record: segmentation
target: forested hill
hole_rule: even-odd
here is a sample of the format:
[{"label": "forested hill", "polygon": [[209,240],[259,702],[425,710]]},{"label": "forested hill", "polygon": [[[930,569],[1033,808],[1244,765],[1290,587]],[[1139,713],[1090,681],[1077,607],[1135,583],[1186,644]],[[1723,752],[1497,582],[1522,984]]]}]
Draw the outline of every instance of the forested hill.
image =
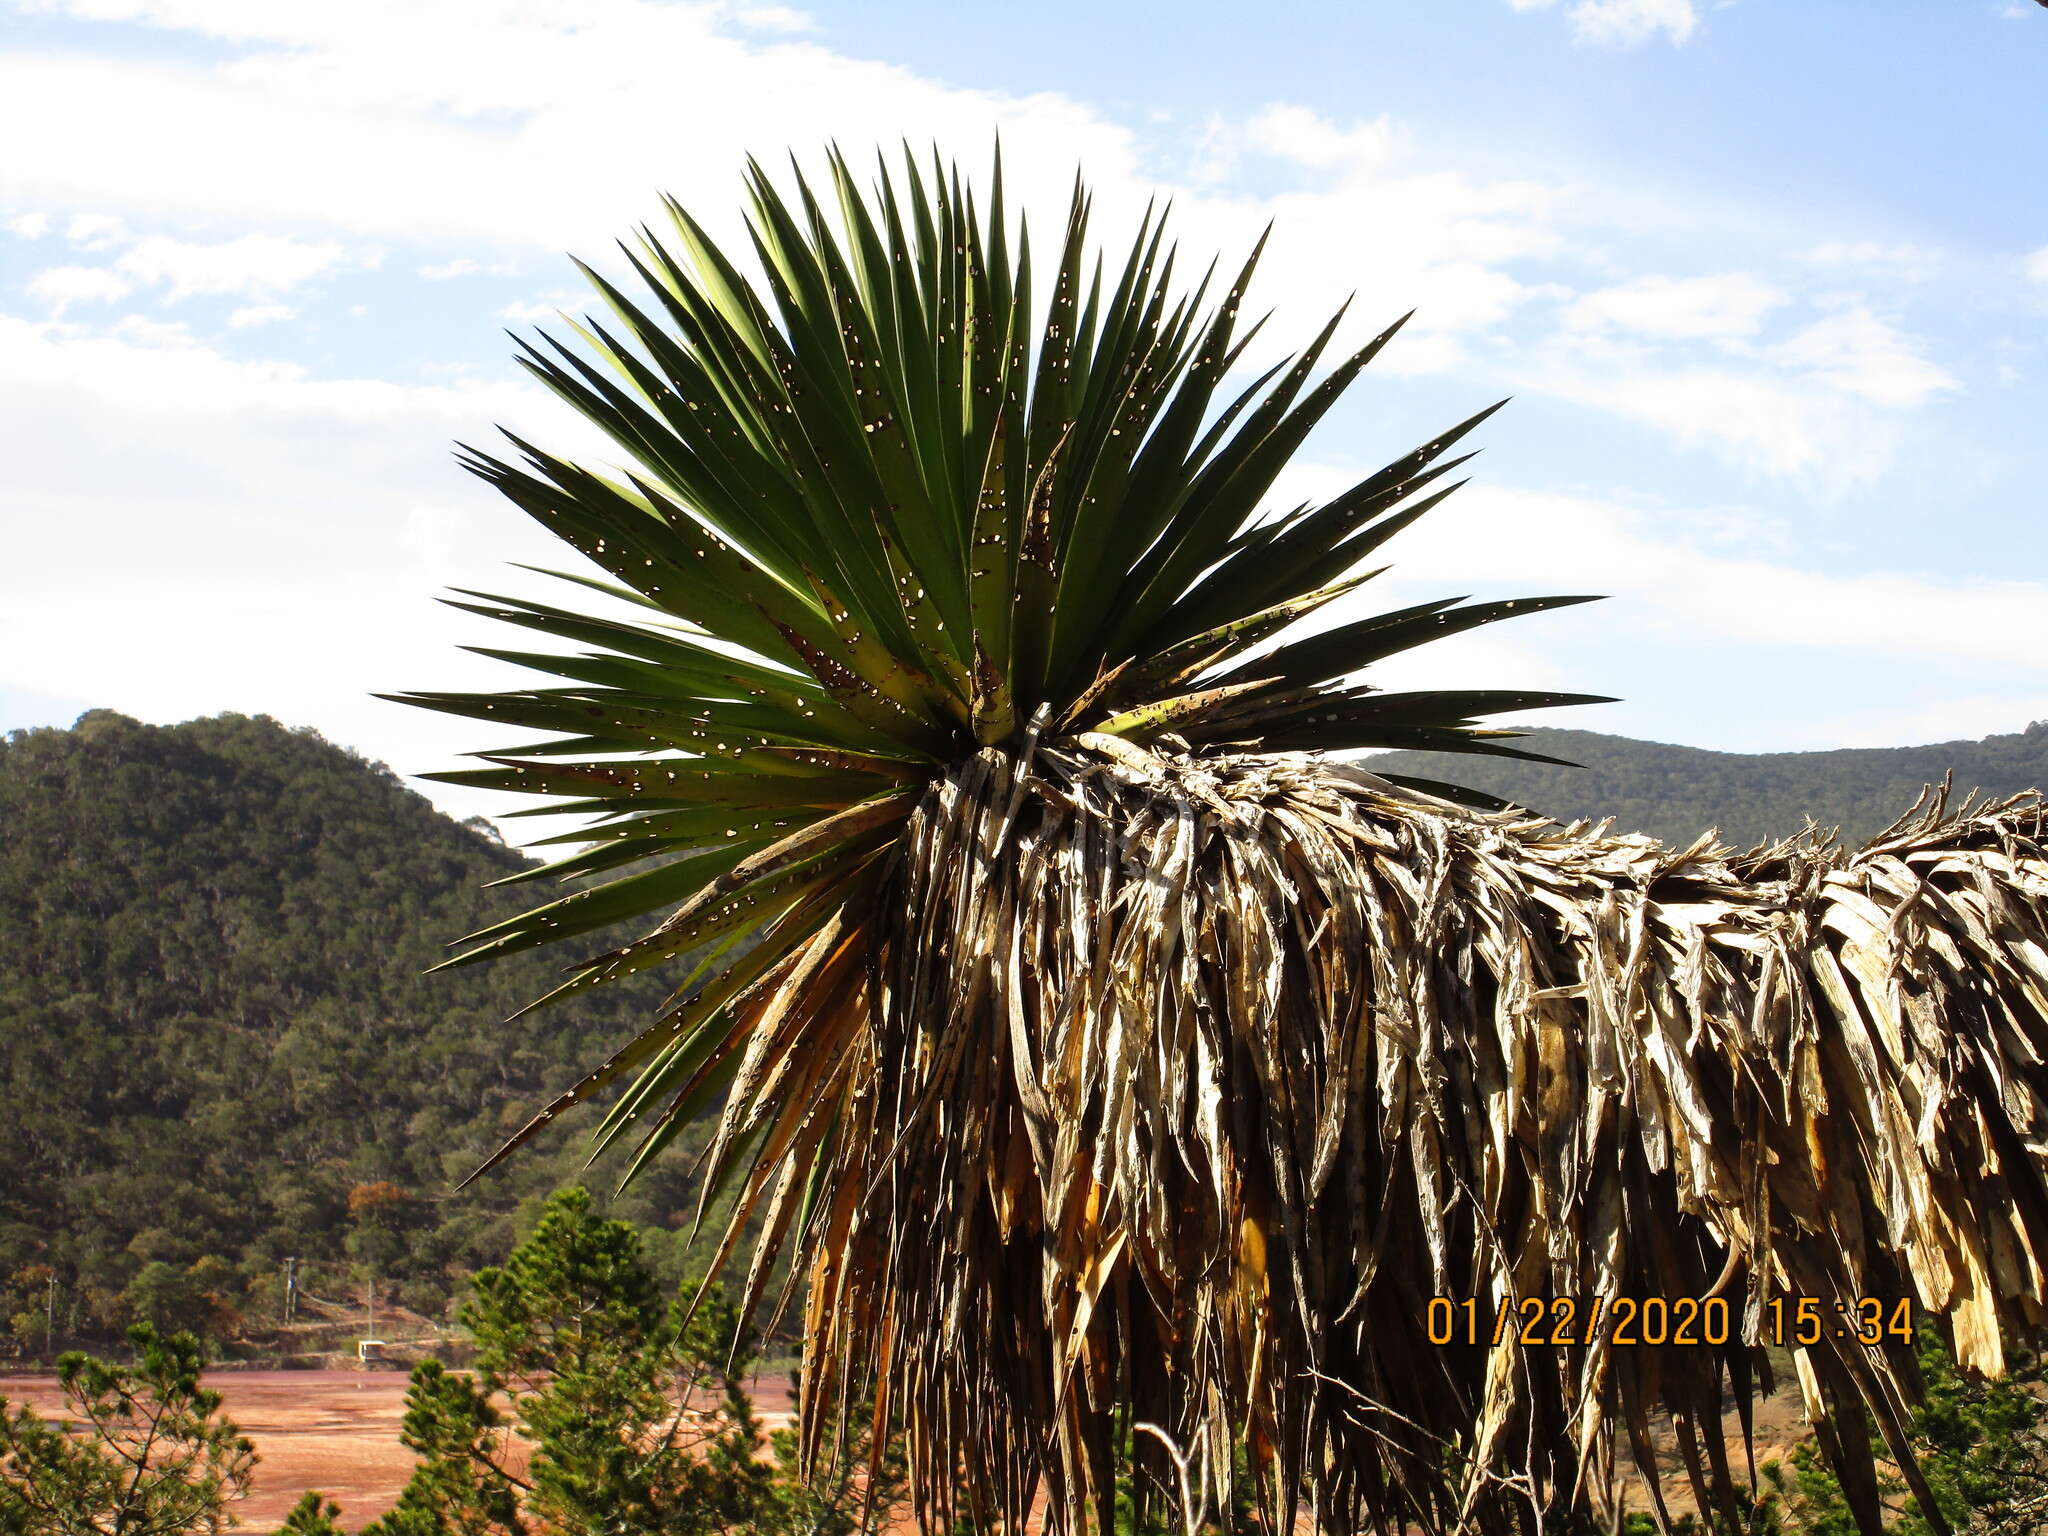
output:
[{"label": "forested hill", "polygon": [[[582,1124],[562,1127],[468,1191],[452,1187],[544,1098],[645,1023],[663,994],[658,980],[606,990],[506,1026],[505,1017],[558,980],[563,957],[534,954],[426,977],[448,941],[533,900],[542,887],[481,888],[527,864],[484,829],[451,821],[381,766],[269,719],[227,716],[158,728],[97,710],[69,730],[20,731],[0,742],[0,1346],[43,1338],[54,1294],[58,1338],[105,1335],[135,1312],[258,1316],[275,1302],[282,1258],[301,1256],[315,1292],[376,1278],[414,1307],[432,1311],[475,1267],[504,1257],[520,1202],[581,1174]],[[1477,784],[1559,817],[1614,815],[1620,826],[1685,839],[1712,823],[1737,842],[1798,829],[1807,813],[1861,836],[1885,824],[1942,773],[1998,794],[2048,783],[2048,724],[2021,734],[1903,750],[1745,756],[1569,731],[1535,730],[1526,745],[1587,764],[1585,770],[1396,753],[1371,764]],[[687,1156],[671,1154],[617,1204],[620,1215],[675,1230],[691,1215]]]},{"label": "forested hill", "polygon": [[1915,747],[1759,754],[1728,753],[1571,730],[1532,728],[1508,745],[1570,760],[1582,767],[1563,767],[1499,758],[1404,752],[1372,756],[1362,765],[1381,771],[1452,780],[1519,802],[1558,820],[1615,817],[1616,831],[1644,831],[1667,840],[1688,841],[1711,826],[1738,848],[1801,831],[1808,816],[1825,827],[1839,827],[1846,841],[1866,840],[1905,812],[1923,787],[1952,772],[1956,797],[1973,788],[2001,798],[2025,789],[2048,789],[2048,721],[2033,723],[2020,733]]},{"label": "forested hill", "polygon": [[[479,888],[529,863],[485,831],[450,820],[380,766],[266,718],[226,716],[160,728],[96,710],[71,729],[17,732],[0,743],[0,1355],[13,1322],[42,1340],[49,1269],[57,1280],[57,1331],[74,1315],[82,1335],[119,1322],[130,1286],[203,1288],[227,1308],[266,1303],[284,1255],[303,1255],[316,1288],[379,1276],[428,1309],[469,1269],[504,1257],[518,1202],[579,1170],[581,1137],[554,1132],[540,1150],[458,1194],[451,1187],[537,1104],[651,1016],[659,984],[617,989],[505,1026],[506,1015],[559,980],[562,957],[529,955],[425,977],[447,942],[528,902],[541,887]],[[673,1158],[625,1202],[635,1219],[672,1225],[685,1200],[683,1160]]]}]

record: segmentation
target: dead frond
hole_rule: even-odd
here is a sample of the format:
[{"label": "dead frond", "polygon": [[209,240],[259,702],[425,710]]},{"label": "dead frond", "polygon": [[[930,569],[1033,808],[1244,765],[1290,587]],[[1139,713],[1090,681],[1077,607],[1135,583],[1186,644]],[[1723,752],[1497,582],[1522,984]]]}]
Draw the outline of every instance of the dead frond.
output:
[{"label": "dead frond", "polygon": [[[875,1388],[878,1418],[902,1414],[925,1521],[1019,1528],[1042,1487],[1053,1530],[1108,1529],[1120,1453],[1161,1489],[1199,1468],[1198,1506],[1227,1509],[1240,1439],[1271,1522],[1303,1500],[1320,1528],[1510,1531],[1530,1512],[1600,1506],[1616,1457],[1647,1463],[1651,1415],[1668,1408],[1703,1510],[1737,1486],[1719,1432],[1724,1390],[1748,1397],[1772,1298],[1817,1297],[1829,1326],[1797,1359],[1800,1383],[1851,1499],[1875,1499],[1863,1408],[1903,1462],[1911,1345],[1842,1337],[1834,1307],[1907,1296],[1949,1330],[1967,1367],[1999,1370],[2001,1325],[2041,1323],[2048,1230],[2048,863],[2037,796],[1947,815],[1937,798],[1857,853],[1799,841],[1736,856],[1705,839],[1687,849],[1432,802],[1347,765],[1297,755],[1169,756],[1086,735],[1017,757],[985,750],[923,796],[878,893],[871,955],[802,1026],[766,1004],[721,1133],[729,1146],[772,1119],[749,1188],[769,1191],[778,1147],[820,1122],[834,1127],[797,1237],[810,1264],[808,1447],[829,1455],[834,1406]],[[1727,1341],[1690,1347],[1524,1344],[1522,1302],[1575,1301],[1578,1329],[1620,1298],[1727,1300]],[[831,1033],[835,1067],[769,1093],[796,1027]],[[1430,1342],[1430,1299],[1476,1302],[1478,1341]]]}]

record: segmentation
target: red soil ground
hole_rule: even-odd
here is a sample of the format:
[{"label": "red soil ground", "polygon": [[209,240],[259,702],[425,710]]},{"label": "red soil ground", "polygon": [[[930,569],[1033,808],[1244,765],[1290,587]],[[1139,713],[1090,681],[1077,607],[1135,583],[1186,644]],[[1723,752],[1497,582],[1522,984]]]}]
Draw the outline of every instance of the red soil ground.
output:
[{"label": "red soil ground", "polygon": [[[399,1370],[272,1370],[210,1372],[205,1383],[223,1394],[225,1412],[255,1444],[259,1457],[251,1495],[235,1509],[245,1531],[272,1532],[304,1492],[314,1488],[341,1505],[344,1528],[359,1529],[390,1508],[410,1474],[414,1457],[399,1441],[407,1377]],[[1757,1463],[1785,1455],[1806,1430],[1796,1392],[1781,1385],[1779,1394],[1756,1405]],[[758,1378],[751,1385],[755,1407],[767,1430],[786,1426],[794,1410],[787,1375]],[[53,1376],[0,1377],[0,1396],[54,1415],[63,1401]],[[1665,1494],[1675,1514],[1694,1507],[1669,1432],[1656,1435]],[[1732,1413],[1725,1422],[1738,1475],[1741,1465],[1737,1425]],[[1644,1508],[1639,1481],[1629,1477],[1630,1505]]]},{"label": "red soil ground", "polygon": [[[225,1413],[255,1445],[259,1456],[250,1496],[235,1508],[245,1531],[273,1532],[303,1493],[314,1488],[341,1505],[343,1526],[357,1530],[390,1508],[411,1472],[414,1457],[399,1441],[407,1378],[402,1371],[279,1370],[210,1372],[204,1384],[222,1393]],[[53,1416],[62,1410],[62,1395],[53,1376],[0,1378],[0,1396]],[[756,1411],[770,1430],[786,1425],[792,1408],[787,1378],[762,1378],[751,1384]]]}]

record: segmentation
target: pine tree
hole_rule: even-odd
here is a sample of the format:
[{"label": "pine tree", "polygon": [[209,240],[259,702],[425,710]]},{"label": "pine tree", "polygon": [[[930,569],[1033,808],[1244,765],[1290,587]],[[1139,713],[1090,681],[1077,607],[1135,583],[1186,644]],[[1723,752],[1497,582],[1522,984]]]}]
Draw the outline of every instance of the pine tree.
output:
[{"label": "pine tree", "polygon": [[223,1531],[230,1522],[229,1506],[246,1494],[256,1459],[252,1445],[220,1411],[220,1395],[198,1384],[206,1360],[200,1342],[189,1333],[162,1334],[145,1321],[129,1329],[135,1364],[124,1368],[74,1351],[59,1358],[58,1375],[66,1406],[64,1422],[52,1423],[25,1406],[11,1411],[0,1397],[0,1536],[176,1536]]},{"label": "pine tree", "polygon": [[689,1289],[665,1301],[630,1224],[596,1217],[589,1192],[572,1187],[549,1200],[535,1229],[502,1266],[480,1272],[461,1318],[477,1344],[474,1374],[459,1373],[431,1359],[414,1368],[402,1437],[421,1459],[397,1506],[364,1536],[530,1536],[694,1536],[778,1528],[795,1506],[794,1490],[773,1461],[743,1384],[748,1351],[732,1347],[738,1320],[723,1298]]}]

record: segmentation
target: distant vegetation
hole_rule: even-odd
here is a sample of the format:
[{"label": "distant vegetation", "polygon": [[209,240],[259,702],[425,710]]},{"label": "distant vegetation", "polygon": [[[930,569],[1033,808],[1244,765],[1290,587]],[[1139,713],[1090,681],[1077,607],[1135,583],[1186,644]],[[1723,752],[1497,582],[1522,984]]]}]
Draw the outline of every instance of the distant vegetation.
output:
[{"label": "distant vegetation", "polygon": [[[421,1312],[437,1313],[479,1267],[502,1261],[537,1200],[581,1169],[577,1140],[555,1132],[543,1151],[455,1195],[452,1187],[588,1058],[627,1035],[661,996],[657,984],[502,1023],[554,979],[557,961],[527,956],[423,978],[449,940],[519,908],[521,892],[480,888],[531,864],[483,829],[446,818],[384,768],[270,719],[226,716],[160,728],[96,710],[71,729],[16,732],[0,744],[0,1236],[0,1356],[118,1338],[135,1317],[225,1341],[275,1319],[288,1255],[310,1291],[362,1298],[365,1281]],[[655,1167],[613,1211],[655,1231],[652,1258],[669,1279],[681,1270],[659,1236],[693,1214],[685,1157]]]},{"label": "distant vegetation", "polygon": [[[400,1438],[418,1460],[393,1509],[360,1528],[364,1536],[838,1536],[895,1525],[905,1489],[901,1454],[870,1463],[868,1435],[859,1423],[809,1482],[798,1476],[797,1435],[784,1428],[767,1434],[744,1387],[752,1346],[723,1295],[665,1285],[648,1262],[642,1237],[629,1223],[599,1218],[585,1189],[558,1191],[506,1263],[477,1273],[461,1318],[476,1344],[475,1370],[460,1374],[429,1358],[413,1369]],[[199,1385],[203,1347],[189,1332],[164,1337],[142,1322],[130,1329],[133,1368],[69,1352],[59,1364],[65,1411],[55,1420],[0,1399],[0,1536],[182,1536],[226,1530],[261,1454],[221,1412],[220,1395]],[[290,1536],[342,1536],[341,1507],[308,1490],[280,1528]],[[874,1410],[866,1399],[852,1406],[856,1421]]]},{"label": "distant vegetation", "polygon": [[[536,1227],[502,1266],[479,1272],[461,1319],[476,1341],[475,1372],[459,1375],[430,1358],[413,1369],[401,1439],[420,1459],[395,1508],[363,1530],[366,1536],[509,1536],[627,1531],[658,1536],[847,1536],[861,1529],[871,1482],[875,1514],[887,1518],[903,1495],[900,1459],[869,1469],[862,1435],[830,1474],[807,1486],[797,1474],[797,1437],[787,1429],[765,1435],[742,1383],[752,1362],[749,1336],[734,1348],[739,1320],[721,1295],[663,1286],[645,1260],[641,1237],[626,1223],[596,1217],[587,1191],[570,1187],[549,1200]],[[334,1509],[303,1536],[340,1536]]]},{"label": "distant vegetation", "polygon": [[1957,798],[1971,788],[2001,798],[2022,790],[2048,787],[2048,720],[2014,734],[1912,747],[1758,754],[1720,752],[1580,731],[1531,727],[1511,745],[1584,765],[1565,767],[1503,759],[1414,752],[1380,754],[1361,761],[1375,771],[1450,779],[1523,804],[1559,820],[1614,818],[1617,831],[1642,831],[1669,841],[1687,842],[1711,826],[1738,848],[1799,832],[1809,816],[1823,827],[1839,827],[1847,841],[1864,841],[1898,818],[1922,787],[1952,772]]},{"label": "distant vegetation", "polygon": [[[506,1027],[503,1019],[554,981],[556,962],[531,955],[423,978],[449,940],[519,908],[521,891],[480,887],[532,865],[479,824],[457,824],[378,765],[271,719],[225,716],[161,728],[95,710],[71,729],[16,732],[0,750],[0,1136],[0,1355],[41,1356],[72,1341],[114,1341],[138,1318],[244,1348],[277,1319],[285,1257],[298,1256],[308,1290],[359,1298],[366,1281],[416,1311],[440,1316],[476,1270],[502,1260],[546,1193],[581,1173],[579,1126],[457,1195],[452,1187],[547,1095],[632,1031],[659,999],[658,984],[600,991]],[[2021,733],[1929,747],[1755,756],[1711,752],[1580,732],[1533,730],[1523,744],[1588,765],[1582,770],[1463,757],[1457,776],[1560,817],[1615,815],[1621,828],[1686,839],[1713,823],[1738,844],[1799,829],[1807,812],[1858,837],[1879,829],[1943,772],[1996,795],[2048,783],[2048,723]],[[681,1279],[694,1197],[687,1156],[663,1158],[608,1212],[638,1224],[666,1284]],[[1369,765],[1427,775],[1447,770],[1424,754],[1392,754]]]}]

